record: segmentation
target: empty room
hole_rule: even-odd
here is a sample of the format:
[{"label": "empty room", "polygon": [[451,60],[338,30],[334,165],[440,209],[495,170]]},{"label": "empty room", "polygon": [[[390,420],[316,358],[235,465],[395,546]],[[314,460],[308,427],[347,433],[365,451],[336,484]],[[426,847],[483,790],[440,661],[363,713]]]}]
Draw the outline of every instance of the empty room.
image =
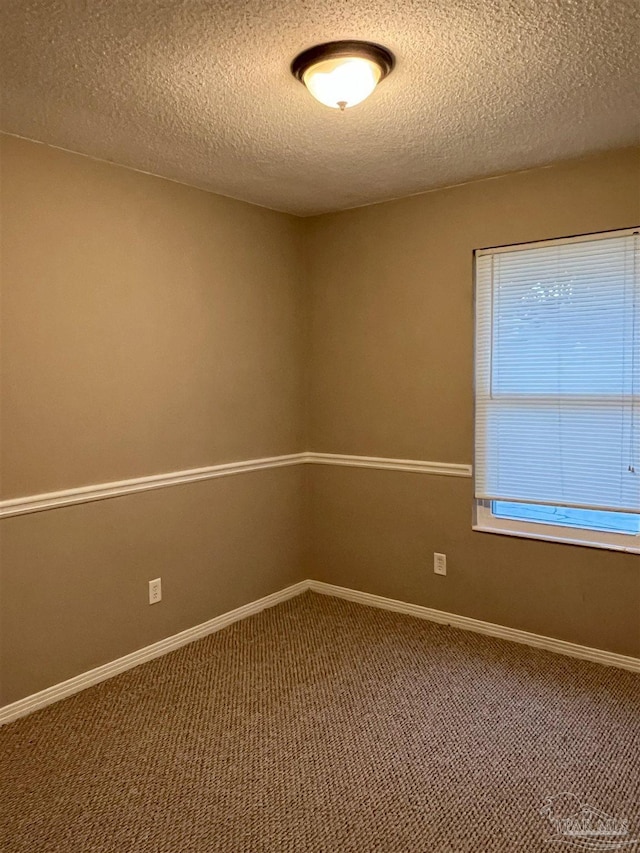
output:
[{"label": "empty room", "polygon": [[213,0],[4,0],[0,19],[0,851],[14,853],[485,853],[640,850],[640,8],[634,0],[414,0],[408,2]]}]

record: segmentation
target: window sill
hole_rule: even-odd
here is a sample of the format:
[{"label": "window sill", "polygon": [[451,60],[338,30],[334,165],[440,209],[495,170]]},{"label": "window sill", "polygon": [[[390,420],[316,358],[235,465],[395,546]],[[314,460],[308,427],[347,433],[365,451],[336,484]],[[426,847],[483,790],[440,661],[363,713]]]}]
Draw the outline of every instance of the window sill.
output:
[{"label": "window sill", "polygon": [[[565,544],[602,549],[634,554],[640,554],[640,546],[635,543],[629,546],[622,544],[580,538],[579,531],[575,528],[562,535],[554,533],[532,531],[520,529],[508,529],[488,524],[473,524],[472,531],[522,538],[552,542],[558,544]],[[638,537],[629,537],[634,541]]]}]

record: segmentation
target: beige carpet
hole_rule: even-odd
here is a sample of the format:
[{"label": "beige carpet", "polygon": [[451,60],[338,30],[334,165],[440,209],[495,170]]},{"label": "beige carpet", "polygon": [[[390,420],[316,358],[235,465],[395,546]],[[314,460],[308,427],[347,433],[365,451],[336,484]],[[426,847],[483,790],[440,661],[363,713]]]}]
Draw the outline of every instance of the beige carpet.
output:
[{"label": "beige carpet", "polygon": [[137,668],[0,730],[1,821],[5,853],[139,853],[256,853],[280,851],[324,853],[476,853],[618,848],[580,846],[551,840],[556,830],[540,810],[550,796],[555,816],[579,803],[628,821],[629,832],[610,841],[640,838],[640,677],[628,673],[309,593],[177,651]]}]

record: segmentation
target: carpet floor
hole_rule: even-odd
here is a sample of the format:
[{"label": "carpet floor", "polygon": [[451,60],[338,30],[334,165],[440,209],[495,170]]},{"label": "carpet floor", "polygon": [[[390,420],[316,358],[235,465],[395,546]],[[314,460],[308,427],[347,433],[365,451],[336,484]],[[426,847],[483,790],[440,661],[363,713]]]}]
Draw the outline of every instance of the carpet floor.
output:
[{"label": "carpet floor", "polygon": [[[307,593],[158,659],[143,665],[0,729],[1,849],[7,853],[299,853],[507,853],[583,849],[637,849],[632,840],[640,837],[640,676],[312,593]],[[561,820],[577,813],[583,816],[610,815],[609,835],[571,834]]]}]

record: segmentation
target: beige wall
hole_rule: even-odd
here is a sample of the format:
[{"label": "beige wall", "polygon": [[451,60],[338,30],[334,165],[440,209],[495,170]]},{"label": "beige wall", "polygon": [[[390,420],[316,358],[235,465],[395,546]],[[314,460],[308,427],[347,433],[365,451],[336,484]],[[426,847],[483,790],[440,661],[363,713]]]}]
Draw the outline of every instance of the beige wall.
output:
[{"label": "beige wall", "polygon": [[[14,701],[273,592],[302,579],[301,468],[274,469],[194,483],[2,520],[2,621],[3,637],[2,704]],[[161,576],[164,600],[155,606],[148,606],[147,580]]]},{"label": "beige wall", "polygon": [[[637,159],[628,151],[343,213],[301,220],[7,136],[1,142],[2,235],[1,494],[5,498],[303,450],[461,462],[472,462],[472,249],[484,246],[627,226],[640,221]],[[385,471],[308,466],[262,471],[18,517],[0,521],[0,704],[8,703],[309,576],[623,653],[640,654],[640,573],[636,557],[595,550],[471,533],[472,481]],[[158,607],[147,605],[147,580],[162,576],[164,599]],[[433,550],[447,552],[450,574],[442,579],[430,571]]]},{"label": "beige wall", "polygon": [[302,295],[299,285],[299,219],[8,136],[2,143],[3,326],[2,497],[9,497],[302,450]]},{"label": "beige wall", "polygon": [[[626,227],[640,223],[639,153],[630,150],[429,193],[402,200],[307,220],[308,261],[311,272],[312,356],[311,360],[310,445],[314,451],[404,458],[471,464],[473,443],[473,327],[472,252],[476,248]],[[471,531],[472,481],[405,473],[314,467],[310,473],[314,526],[314,577],[327,581],[626,654],[640,654],[640,560],[635,556],[593,549],[522,540]],[[448,554],[448,577],[433,576],[432,551]]]},{"label": "beige wall", "polygon": [[[6,498],[304,450],[303,391],[304,301],[300,286],[300,220],[163,180],[14,138],[2,136],[0,154],[2,202],[2,331],[1,486]],[[0,521],[2,705],[285,586],[303,576],[299,542],[302,471],[291,469],[254,473]],[[163,577],[164,601],[153,608],[147,605],[147,580]]]}]

